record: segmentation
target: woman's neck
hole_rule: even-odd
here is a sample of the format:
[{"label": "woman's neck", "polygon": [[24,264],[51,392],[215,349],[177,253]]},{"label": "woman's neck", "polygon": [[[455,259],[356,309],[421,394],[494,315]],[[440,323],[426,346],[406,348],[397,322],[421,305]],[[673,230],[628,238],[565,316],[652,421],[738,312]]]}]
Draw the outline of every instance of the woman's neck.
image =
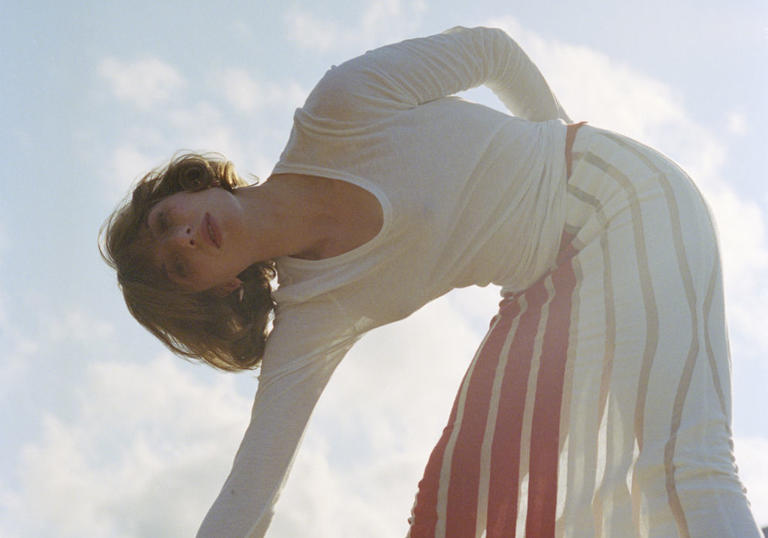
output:
[{"label": "woman's neck", "polygon": [[312,258],[321,257],[323,246],[333,234],[333,227],[335,223],[332,200],[332,181],[318,181],[313,177],[291,174],[281,174],[269,178],[265,183],[238,189],[236,195],[243,208],[243,221],[246,233],[244,244],[250,258],[255,262],[285,256]]}]

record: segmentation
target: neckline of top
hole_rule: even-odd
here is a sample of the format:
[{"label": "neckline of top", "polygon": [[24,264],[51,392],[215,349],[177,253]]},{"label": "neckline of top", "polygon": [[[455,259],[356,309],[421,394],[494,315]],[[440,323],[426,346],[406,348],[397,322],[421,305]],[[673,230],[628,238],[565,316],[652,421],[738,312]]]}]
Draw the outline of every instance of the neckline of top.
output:
[{"label": "neckline of top", "polygon": [[310,175],[328,179],[343,181],[364,189],[376,198],[382,211],[382,224],[378,232],[371,239],[360,245],[338,255],[317,259],[308,259],[291,256],[285,256],[278,258],[278,263],[286,267],[304,269],[324,268],[338,265],[365,254],[381,242],[382,238],[386,236],[392,220],[392,207],[389,199],[383,191],[374,183],[367,179],[343,172],[323,168],[304,166],[293,166],[277,165],[272,174],[292,173]]}]

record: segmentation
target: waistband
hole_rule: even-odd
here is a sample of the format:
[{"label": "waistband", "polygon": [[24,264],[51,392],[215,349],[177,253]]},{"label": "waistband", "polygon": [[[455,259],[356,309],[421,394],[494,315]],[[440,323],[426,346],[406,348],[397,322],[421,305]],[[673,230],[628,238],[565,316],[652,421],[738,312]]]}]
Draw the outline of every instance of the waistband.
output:
[{"label": "waistband", "polygon": [[578,130],[587,123],[586,121],[567,125],[565,153],[566,157],[566,178],[570,178],[571,174],[573,157],[572,159],[572,151]]}]

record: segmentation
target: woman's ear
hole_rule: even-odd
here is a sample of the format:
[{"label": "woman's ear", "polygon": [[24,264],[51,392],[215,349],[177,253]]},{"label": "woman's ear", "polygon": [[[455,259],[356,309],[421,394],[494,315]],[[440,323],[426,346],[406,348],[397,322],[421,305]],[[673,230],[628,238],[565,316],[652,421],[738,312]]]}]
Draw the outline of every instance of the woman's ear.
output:
[{"label": "woman's ear", "polygon": [[238,278],[236,277],[224,284],[212,289],[212,292],[216,295],[220,297],[224,297],[241,288],[243,282]]}]

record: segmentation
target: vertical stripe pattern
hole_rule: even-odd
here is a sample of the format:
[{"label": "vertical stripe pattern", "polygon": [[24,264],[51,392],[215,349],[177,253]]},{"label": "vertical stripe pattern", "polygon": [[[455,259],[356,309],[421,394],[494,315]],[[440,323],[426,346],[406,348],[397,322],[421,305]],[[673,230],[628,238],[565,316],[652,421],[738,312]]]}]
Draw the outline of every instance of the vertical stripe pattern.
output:
[{"label": "vertical stripe pattern", "polygon": [[409,533],[410,538],[613,537],[759,536],[740,485],[732,455],[729,365],[717,244],[708,210],[696,188],[677,166],[651,149],[616,134],[586,126],[576,135],[573,172],[567,187],[565,238],[556,266],[526,291],[505,297],[460,386],[449,421],[428,462],[414,505]]}]

